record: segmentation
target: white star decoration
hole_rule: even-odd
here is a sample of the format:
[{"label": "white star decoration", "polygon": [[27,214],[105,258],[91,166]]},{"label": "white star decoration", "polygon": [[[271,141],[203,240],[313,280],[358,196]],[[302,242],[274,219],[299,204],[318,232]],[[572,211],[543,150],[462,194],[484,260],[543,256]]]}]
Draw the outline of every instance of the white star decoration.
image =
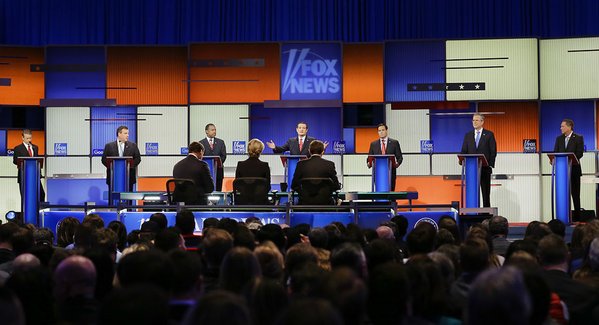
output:
[{"label": "white star decoration", "polygon": [[464,89],[464,85],[462,84],[461,83],[459,87],[461,91],[462,90]]},{"label": "white star decoration", "polygon": [[478,85],[477,83],[475,86],[475,89],[479,89],[480,87],[479,83]]}]

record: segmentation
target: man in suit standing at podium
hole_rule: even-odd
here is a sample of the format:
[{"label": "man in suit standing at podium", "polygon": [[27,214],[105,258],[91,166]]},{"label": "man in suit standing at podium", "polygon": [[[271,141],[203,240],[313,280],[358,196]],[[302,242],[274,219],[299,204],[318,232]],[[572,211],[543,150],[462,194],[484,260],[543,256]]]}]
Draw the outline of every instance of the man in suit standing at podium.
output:
[{"label": "man in suit standing at podium", "polygon": [[106,181],[110,190],[111,170],[111,165],[106,157],[132,157],[133,160],[130,165],[129,174],[129,191],[133,191],[133,186],[136,182],[136,168],[141,161],[140,151],[135,143],[128,141],[129,135],[129,129],[125,126],[119,126],[117,129],[117,140],[106,144],[103,153],[101,160],[102,164],[107,168],[107,174]]},{"label": "man in suit standing at podium", "polygon": [[[562,152],[560,153],[569,152],[574,153],[579,161],[583,157],[584,147],[584,143],[583,136],[573,132],[574,124],[573,120],[569,119],[563,119],[560,126],[561,135],[556,138],[554,148],[554,152]],[[580,217],[580,191],[582,171],[580,163],[571,166],[571,194],[574,207],[574,211],[572,217],[573,221],[578,221]]]},{"label": "man in suit standing at podium", "polygon": [[[308,124],[305,122],[299,122],[296,127],[297,137],[293,137],[288,139],[286,143],[282,146],[276,146],[274,142],[271,140],[266,143],[269,148],[273,150],[274,153],[282,153],[288,150],[290,155],[303,155],[310,156],[309,148],[311,142],[316,139],[307,135],[308,129]],[[328,143],[328,141],[323,142],[325,150]]]},{"label": "man in suit standing at podium", "polygon": [[494,168],[496,156],[497,156],[497,147],[493,132],[490,131],[483,128],[485,117],[481,114],[477,113],[473,115],[472,124],[474,129],[471,131],[466,133],[462,144],[461,154],[484,154],[489,166],[481,168],[480,184],[483,201],[483,207],[490,207],[490,191],[492,168]]},{"label": "man in suit standing at podium", "polygon": [[[22,132],[22,143],[16,146],[13,150],[14,151],[13,158],[13,162],[18,168],[17,181],[19,185],[19,189],[22,197],[23,197],[23,192],[21,179],[22,177],[22,172],[21,167],[18,162],[18,158],[29,157],[39,157],[39,151],[38,146],[32,143],[32,132],[28,129],[24,129]],[[45,202],[45,192],[40,180],[40,201]]]},{"label": "man in suit standing at podium", "polygon": [[222,185],[224,176],[224,172],[223,165],[227,157],[226,152],[226,147],[225,143],[222,139],[216,138],[216,128],[214,124],[210,123],[205,126],[206,137],[200,141],[204,148],[204,156],[219,156],[221,160],[221,165],[216,170],[216,182],[215,191],[222,191]]},{"label": "man in suit standing at podium", "polygon": [[[395,191],[396,175],[396,170],[401,164],[403,160],[401,148],[398,140],[393,139],[388,137],[388,128],[386,124],[382,123],[377,126],[377,131],[380,138],[370,143],[368,155],[373,155],[390,154],[395,155],[395,165],[391,169],[391,191]],[[367,161],[368,168],[372,168],[372,163]]]}]

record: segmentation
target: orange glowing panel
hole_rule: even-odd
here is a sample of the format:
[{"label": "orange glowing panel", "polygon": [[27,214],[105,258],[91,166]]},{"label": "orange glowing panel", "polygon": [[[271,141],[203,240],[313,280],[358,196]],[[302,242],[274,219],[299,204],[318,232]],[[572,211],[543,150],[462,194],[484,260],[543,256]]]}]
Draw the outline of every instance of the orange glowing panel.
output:
[{"label": "orange glowing panel", "polygon": [[280,100],[280,48],[278,43],[253,43],[251,44],[195,44],[190,46],[190,103],[256,103],[268,100]]},{"label": "orange glowing panel", "polygon": [[348,103],[369,102],[384,102],[383,79],[383,44],[345,44],[343,48],[343,101]]},{"label": "orange glowing panel", "polygon": [[4,105],[39,105],[40,99],[44,98],[44,72],[32,72],[30,68],[32,64],[38,65],[44,63],[44,52],[43,48],[7,47],[0,47],[0,78],[2,81],[0,84],[0,103]]},{"label": "orange glowing panel", "polygon": [[107,63],[107,98],[115,98],[118,105],[187,105],[187,49],[183,47],[109,47]]},{"label": "orange glowing panel", "polygon": [[137,181],[137,191],[151,191],[166,192],[166,181],[172,178],[152,177],[139,177]]},{"label": "orange glowing panel", "polygon": [[[22,144],[22,130],[7,130],[7,149],[13,150],[17,145]],[[43,156],[45,153],[45,131],[32,131],[32,143],[38,146],[38,155]]]},{"label": "orange glowing panel", "polygon": [[355,128],[355,150],[356,154],[363,153],[361,154],[368,153],[370,147],[370,143],[378,139],[378,133],[376,127],[372,127],[368,128]]},{"label": "orange glowing panel", "polygon": [[498,152],[523,152],[523,139],[537,139],[537,148],[540,148],[539,135],[539,123],[538,106],[536,102],[488,102],[484,103],[479,103],[478,108],[479,112],[483,112],[501,113],[486,115],[483,127],[493,131],[496,139]]},{"label": "orange glowing panel", "polygon": [[[442,176],[398,176],[396,182],[396,191],[413,191],[418,192],[418,199],[411,202],[414,204],[449,204],[453,201],[460,201],[461,194],[460,191],[460,180],[444,180]],[[398,201],[399,204],[407,204],[407,201]]]}]

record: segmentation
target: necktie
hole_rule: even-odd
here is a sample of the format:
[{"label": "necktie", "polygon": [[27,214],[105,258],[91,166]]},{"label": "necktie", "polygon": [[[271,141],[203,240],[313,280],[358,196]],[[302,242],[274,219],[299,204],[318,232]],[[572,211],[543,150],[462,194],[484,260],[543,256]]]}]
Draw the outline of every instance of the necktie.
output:
[{"label": "necktie", "polygon": [[303,140],[301,137],[299,140],[299,149],[301,153],[303,145]]},{"label": "necktie", "polygon": [[381,153],[384,154],[386,153],[386,148],[385,141],[383,138],[381,141]]},{"label": "necktie", "polygon": [[121,142],[118,143],[119,151],[119,157],[123,157],[123,151],[124,151],[123,147],[123,143]]},{"label": "necktie", "polygon": [[210,140],[209,142],[211,150],[212,149],[214,149],[214,142],[213,138],[208,139]]},{"label": "necktie", "polygon": [[478,148],[478,146],[480,139],[480,131],[477,131],[476,134],[475,140],[476,148]]},{"label": "necktie", "polygon": [[566,137],[565,140],[565,146],[567,149],[567,147],[569,140],[570,137]]},{"label": "necktie", "polygon": [[33,154],[32,150],[31,145],[27,145],[28,152],[30,157],[33,157]]}]

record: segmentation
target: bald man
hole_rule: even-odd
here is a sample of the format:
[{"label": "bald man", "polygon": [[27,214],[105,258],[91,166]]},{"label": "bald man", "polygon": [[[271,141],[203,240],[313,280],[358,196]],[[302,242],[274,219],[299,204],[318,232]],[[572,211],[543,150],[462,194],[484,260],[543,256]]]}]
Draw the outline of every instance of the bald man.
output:
[{"label": "bald man", "polygon": [[97,320],[98,307],[98,303],[94,298],[96,283],[96,269],[91,260],[85,257],[76,255],[68,257],[59,264],[54,273],[54,296],[57,307],[57,316],[59,323],[71,323],[78,324],[89,323]]}]

